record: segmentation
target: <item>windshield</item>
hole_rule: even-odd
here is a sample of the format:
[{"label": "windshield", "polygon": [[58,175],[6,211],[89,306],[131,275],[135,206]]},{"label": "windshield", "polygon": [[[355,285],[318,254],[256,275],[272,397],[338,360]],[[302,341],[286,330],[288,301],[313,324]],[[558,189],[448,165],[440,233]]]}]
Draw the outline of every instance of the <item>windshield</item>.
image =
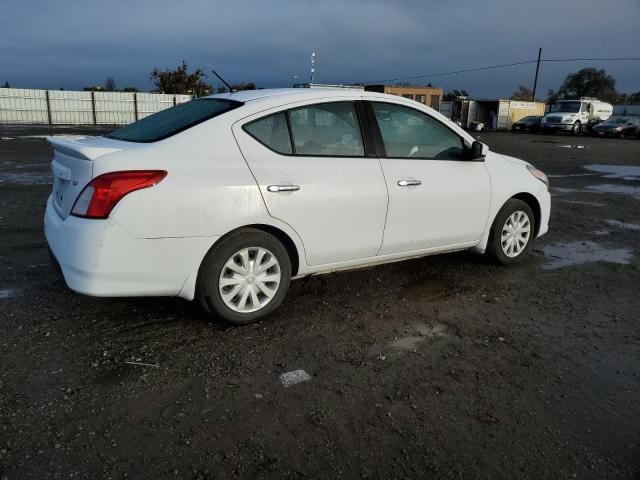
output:
[{"label": "windshield", "polygon": [[105,135],[108,138],[125,141],[143,143],[153,142],[167,138],[207,120],[241,106],[242,102],[209,98],[204,98],[187,102],[168,109],[163,110]]},{"label": "windshield", "polygon": [[549,111],[553,113],[556,112],[561,112],[576,113],[580,111],[581,102],[575,101],[577,102],[559,102],[552,105]]},{"label": "windshield", "polygon": [[541,118],[542,117],[536,116],[527,116],[518,121],[523,122],[530,122],[535,121]]}]

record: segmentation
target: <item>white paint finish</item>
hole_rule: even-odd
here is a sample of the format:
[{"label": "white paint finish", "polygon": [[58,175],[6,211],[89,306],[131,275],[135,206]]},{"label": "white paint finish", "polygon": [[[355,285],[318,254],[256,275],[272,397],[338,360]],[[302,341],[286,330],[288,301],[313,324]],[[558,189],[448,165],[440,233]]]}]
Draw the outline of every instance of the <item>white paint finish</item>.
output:
[{"label": "white paint finish", "polygon": [[[546,233],[551,201],[546,186],[527,171],[526,162],[486,151],[486,162],[464,162],[409,160],[425,165],[414,172],[415,166],[384,160],[387,176],[422,174],[422,193],[416,196],[414,187],[408,187],[403,198],[385,178],[378,158],[284,157],[268,150],[241,130],[241,124],[275,111],[316,102],[361,99],[382,100],[419,109],[447,125],[470,145],[474,138],[436,112],[411,100],[376,93],[313,89],[291,90],[266,90],[220,95],[245,100],[245,105],[167,139],[143,145],[100,138],[50,139],[55,148],[55,161],[71,172],[68,189],[59,215],[50,199],[45,217],[45,234],[71,288],[85,294],[105,296],[174,295],[193,299],[198,270],[205,254],[223,234],[247,225],[265,224],[279,229],[292,239],[301,258],[297,276],[352,268],[465,249],[485,250],[492,220],[509,197],[526,191],[541,204],[542,218],[539,235]],[[117,204],[108,220],[88,220],[67,215],[76,195],[90,179],[107,172],[140,169],[165,169],[169,175],[156,186],[129,194]],[[388,208],[391,215],[387,220],[389,238],[405,247],[380,251]],[[286,182],[302,187],[296,192],[267,192],[266,185]],[[418,219],[417,227],[401,222]],[[60,168],[60,177],[69,176]]]},{"label": "white paint finish", "polygon": [[[256,117],[249,117],[234,125],[233,131],[244,156],[258,184],[270,215],[290,225],[304,241],[307,263],[312,266],[375,256],[381,246],[387,206],[387,187],[377,158],[347,157],[310,157],[281,155],[268,149],[245,132],[241,126],[267,114],[276,113],[278,109],[262,112]],[[300,187],[298,191],[278,192],[267,191],[268,185],[294,185]],[[353,96],[351,100],[357,100],[360,96]],[[296,105],[301,106],[309,103],[308,101]]]},{"label": "white paint finish", "polygon": [[88,220],[70,216],[64,219],[54,210],[50,196],[45,215],[45,236],[63,272],[67,285],[74,291],[95,296],[146,296],[151,295],[174,296],[179,295],[188,299],[193,299],[193,292],[181,292],[182,286],[193,272],[197,272],[202,259],[217,237],[164,238],[160,239],[135,239],[112,219],[102,220]]},{"label": "white paint finish", "polygon": [[[389,204],[382,248],[379,253],[383,255],[392,253],[418,250],[475,241],[479,240],[484,232],[490,210],[490,180],[484,162],[455,161],[412,159],[381,159],[389,193]],[[398,180],[409,179],[422,181],[421,185],[405,187],[398,185]]]},{"label": "white paint finish", "polygon": [[583,167],[588,170],[600,173],[606,178],[621,179],[632,181],[636,181],[640,180],[640,166],[626,165],[599,165],[587,165]]},{"label": "white paint finish", "polygon": [[631,250],[624,248],[607,248],[597,243],[590,241],[574,241],[574,242],[550,244],[551,245],[542,245],[540,249],[549,259],[543,268],[549,270],[570,266],[602,261],[604,262],[628,265],[633,257]]}]

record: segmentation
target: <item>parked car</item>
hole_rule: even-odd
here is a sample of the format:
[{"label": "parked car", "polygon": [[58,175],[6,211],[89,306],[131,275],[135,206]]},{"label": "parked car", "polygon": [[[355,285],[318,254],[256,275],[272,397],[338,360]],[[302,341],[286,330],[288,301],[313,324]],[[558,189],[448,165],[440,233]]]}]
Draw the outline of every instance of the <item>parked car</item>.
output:
[{"label": "parked car", "polygon": [[197,298],[207,311],[232,323],[249,323],[273,311],[282,302],[292,278],[460,250],[482,251],[503,265],[518,261],[528,252],[534,239],[547,232],[550,208],[547,176],[524,161],[496,153],[435,111],[403,97],[341,89],[273,89],[221,94],[194,100],[160,112],[101,137],[52,137],[54,188],[48,200],[45,216],[45,236],[71,290],[94,296],[177,296],[190,300]]},{"label": "parked car", "polygon": [[539,131],[540,126],[543,116],[527,116],[513,123],[511,128],[512,132],[528,132],[535,133]]},{"label": "parked car", "polygon": [[636,136],[636,132],[640,126],[640,120],[633,117],[623,117],[620,116],[616,117],[612,117],[605,121],[594,126],[592,129],[593,134],[600,136],[630,137]]}]

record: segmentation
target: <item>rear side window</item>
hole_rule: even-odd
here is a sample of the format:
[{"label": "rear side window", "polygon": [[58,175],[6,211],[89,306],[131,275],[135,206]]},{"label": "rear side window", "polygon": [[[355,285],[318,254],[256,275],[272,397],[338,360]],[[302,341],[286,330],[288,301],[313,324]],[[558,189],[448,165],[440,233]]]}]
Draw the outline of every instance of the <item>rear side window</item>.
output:
[{"label": "rear side window", "polygon": [[241,106],[242,102],[220,99],[204,98],[187,102],[168,109],[163,110],[124,127],[116,130],[105,136],[112,139],[141,143],[146,143],[158,141],[167,138],[205,121]]},{"label": "rear side window", "polygon": [[280,112],[257,120],[248,124],[244,125],[243,129],[254,138],[267,147],[281,154],[292,154],[292,148],[287,123],[286,117],[284,112]]},{"label": "rear side window", "polygon": [[362,136],[355,105],[351,102],[337,102],[312,105],[290,110],[289,119],[296,155],[319,156],[344,156],[353,157],[364,156],[364,150]]}]

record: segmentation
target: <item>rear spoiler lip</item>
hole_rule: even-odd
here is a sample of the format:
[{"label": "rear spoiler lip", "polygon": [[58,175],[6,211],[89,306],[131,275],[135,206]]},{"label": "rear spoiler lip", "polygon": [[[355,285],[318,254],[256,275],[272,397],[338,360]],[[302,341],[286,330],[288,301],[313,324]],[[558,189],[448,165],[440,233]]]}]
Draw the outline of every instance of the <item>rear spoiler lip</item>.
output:
[{"label": "rear spoiler lip", "polygon": [[[55,137],[50,136],[45,138],[53,147],[57,151],[65,155],[85,160],[92,161],[102,156],[121,151],[121,148],[115,146],[107,146],[107,144],[116,141],[105,139],[101,137],[55,136]],[[104,142],[104,146],[99,144]]]}]

